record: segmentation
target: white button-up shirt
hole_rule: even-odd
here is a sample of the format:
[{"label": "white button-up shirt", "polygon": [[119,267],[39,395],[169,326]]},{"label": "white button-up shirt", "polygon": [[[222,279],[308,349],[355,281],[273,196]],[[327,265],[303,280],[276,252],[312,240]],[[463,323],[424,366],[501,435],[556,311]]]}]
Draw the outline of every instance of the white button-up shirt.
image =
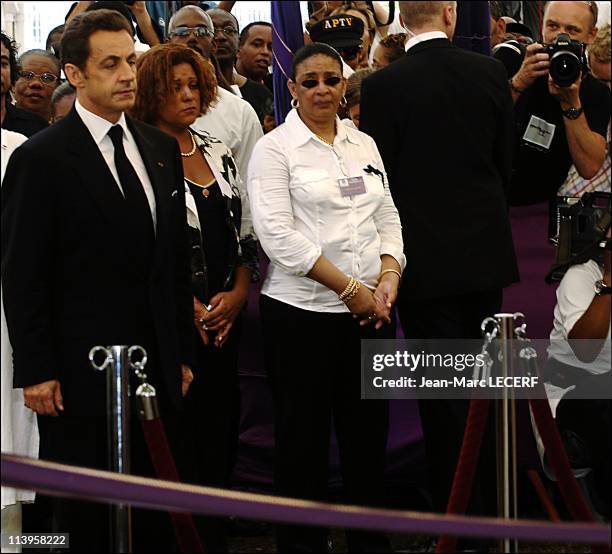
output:
[{"label": "white button-up shirt", "polygon": [[[302,309],[324,312],[344,312],[349,311],[335,292],[314,280],[305,277],[321,254],[347,275],[352,276],[372,289],[376,287],[381,267],[381,255],[388,254],[395,258],[403,269],[405,265],[400,219],[390,194],[382,161],[373,139],[360,131],[351,129],[336,121],[337,133],[332,147],[316,137],[301,120],[296,110],[291,110],[283,124],[263,137],[256,145],[249,167],[248,191],[255,231],[271,263],[261,293]],[[364,177],[366,192],[352,197],[342,196],[338,180],[345,177]],[[368,166],[379,171],[382,175],[365,172]]]},{"label": "white button-up shirt", "polygon": [[[85,108],[76,99],[75,108],[82,121],[88,129],[106,162],[120,190],[124,194],[114,160],[114,147],[112,141],[108,135],[108,131],[115,125],[107,120],[91,112]],[[125,117],[123,113],[117,123],[123,128],[123,144],[126,155],[133,167],[144,189],[150,207],[154,229],[156,229],[156,205],[155,194],[146,169],[135,140],[127,125]]]}]

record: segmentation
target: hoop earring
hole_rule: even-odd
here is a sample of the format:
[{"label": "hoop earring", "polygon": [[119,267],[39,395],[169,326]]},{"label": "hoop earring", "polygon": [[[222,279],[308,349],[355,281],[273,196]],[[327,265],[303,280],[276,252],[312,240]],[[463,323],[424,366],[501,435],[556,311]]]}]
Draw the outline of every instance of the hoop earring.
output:
[{"label": "hoop earring", "polygon": [[340,102],[340,107],[345,108],[347,105],[347,100],[345,96],[343,96],[342,100]]},{"label": "hoop earring", "polygon": [[292,108],[297,109],[299,106],[299,102],[297,98],[292,98],[291,103],[290,103]]}]

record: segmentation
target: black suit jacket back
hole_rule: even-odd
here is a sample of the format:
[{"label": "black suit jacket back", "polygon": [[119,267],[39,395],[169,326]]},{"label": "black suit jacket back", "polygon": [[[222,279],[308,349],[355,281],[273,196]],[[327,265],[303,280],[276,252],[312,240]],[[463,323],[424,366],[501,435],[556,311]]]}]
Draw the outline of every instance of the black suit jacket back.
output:
[{"label": "black suit jacket back", "polygon": [[155,193],[157,222],[153,262],[144,273],[138,244],[127,230],[130,216],[119,188],[89,131],[73,108],[69,116],[36,135],[15,151],[8,164],[2,189],[2,281],[9,334],[14,352],[14,386],[26,386],[53,379],[60,379],[66,413],[101,414],[105,405],[105,376],[90,368],[87,352],[95,345],[140,344],[147,349],[150,359],[147,370],[153,381],[177,406],[180,402],[181,364],[191,362],[192,309],[182,165],[176,141],[153,127],[128,119],[128,125],[137,143]]},{"label": "black suit jacket back", "polygon": [[505,195],[510,178],[512,143],[512,103],[503,66],[496,60],[457,48],[445,39],[434,39],[414,45],[402,59],[373,74],[363,82],[361,94],[361,130],[372,136],[379,147],[402,223],[407,264],[403,289],[423,297],[435,297],[501,288],[518,279]]}]

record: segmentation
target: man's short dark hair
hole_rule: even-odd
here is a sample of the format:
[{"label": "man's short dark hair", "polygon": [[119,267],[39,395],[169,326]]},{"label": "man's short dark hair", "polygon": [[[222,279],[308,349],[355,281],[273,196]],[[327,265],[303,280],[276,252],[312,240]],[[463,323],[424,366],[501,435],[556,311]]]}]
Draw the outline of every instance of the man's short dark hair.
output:
[{"label": "man's short dark hair", "polygon": [[133,36],[130,24],[122,14],[113,10],[101,9],[78,14],[67,24],[61,42],[61,59],[62,65],[71,64],[83,69],[90,54],[90,36],[98,31],[105,31],[118,32],[124,30],[131,36]]},{"label": "man's short dark hair", "polygon": [[259,26],[272,27],[271,23],[262,21],[257,21],[248,24],[241,32],[239,38],[239,47],[243,46],[246,42],[248,40],[248,36],[251,28],[255,26]]},{"label": "man's short dark hair", "polygon": [[52,40],[52,36],[57,33],[63,33],[65,27],[64,23],[53,28],[48,34],[46,41],[45,50],[49,50],[54,41]]},{"label": "man's short dark hair", "polygon": [[47,59],[55,66],[58,78],[60,76],[61,70],[60,62],[52,53],[47,50],[37,49],[32,49],[25,52],[19,57],[18,64],[21,68],[26,59],[33,55],[41,56]]},{"label": "man's short dark hair", "polygon": [[19,65],[17,61],[17,46],[16,42],[3,32],[0,33],[2,44],[5,46],[9,53],[10,75],[11,84],[15,83],[18,77],[19,71]]}]

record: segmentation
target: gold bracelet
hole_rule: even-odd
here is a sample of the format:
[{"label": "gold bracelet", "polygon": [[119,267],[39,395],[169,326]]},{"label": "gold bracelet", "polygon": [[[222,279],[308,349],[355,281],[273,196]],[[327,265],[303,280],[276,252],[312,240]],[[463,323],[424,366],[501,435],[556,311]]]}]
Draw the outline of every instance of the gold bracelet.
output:
[{"label": "gold bracelet", "polygon": [[342,300],[345,304],[354,298],[357,294],[361,287],[361,286],[360,282],[355,280],[355,285],[351,292]]},{"label": "gold bracelet", "polygon": [[379,274],[378,281],[379,282],[384,274],[389,273],[395,273],[399,278],[401,283],[402,276],[401,273],[397,270],[389,268],[384,270]]},{"label": "gold bracelet", "polygon": [[349,281],[346,286],[342,293],[339,294],[339,296],[340,300],[344,300],[344,299],[353,289],[355,285],[356,280],[352,277],[350,277]]}]

